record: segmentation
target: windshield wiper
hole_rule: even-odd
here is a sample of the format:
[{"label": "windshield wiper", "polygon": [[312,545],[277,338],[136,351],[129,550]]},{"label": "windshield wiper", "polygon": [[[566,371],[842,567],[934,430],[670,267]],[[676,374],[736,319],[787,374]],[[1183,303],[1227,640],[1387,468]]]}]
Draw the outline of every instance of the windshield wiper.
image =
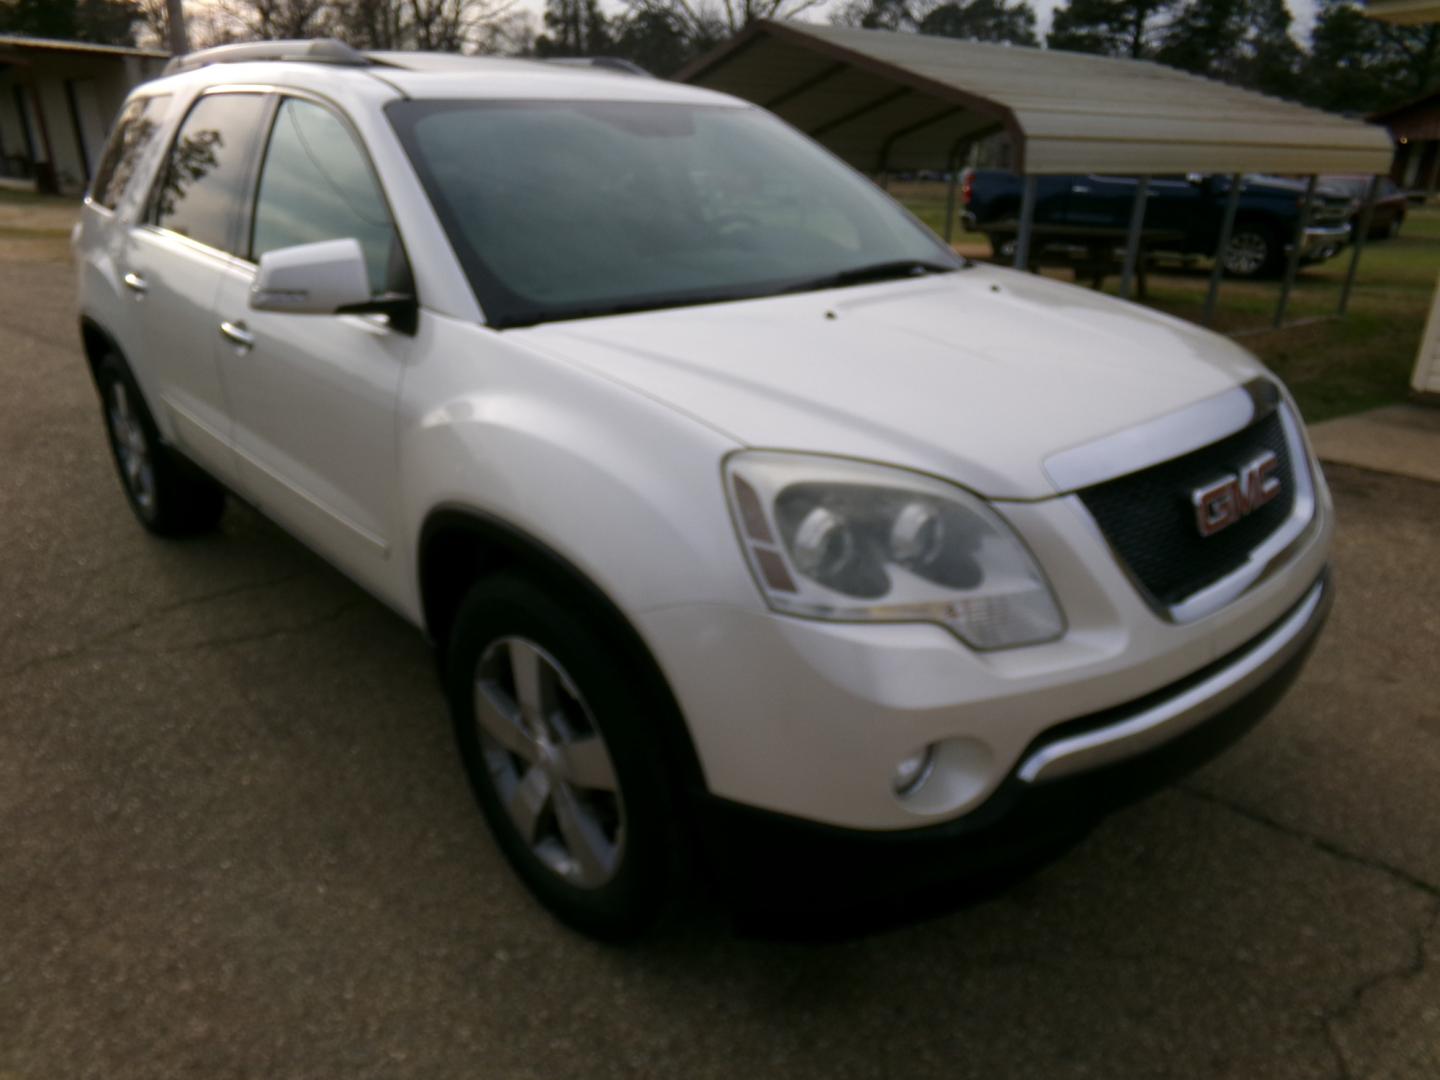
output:
[{"label": "windshield wiper", "polygon": [[800,292],[923,276],[959,270],[960,266],[931,260],[908,259],[883,262],[854,268],[804,281],[784,288],[781,292]]},{"label": "windshield wiper", "polygon": [[680,307],[729,302],[866,283],[946,273],[971,265],[970,263],[949,264],[932,260],[897,260],[864,266],[778,287],[753,290],[745,288],[708,293],[692,293],[546,311],[523,312],[489,324],[494,330],[522,328],[552,322],[629,314]]}]

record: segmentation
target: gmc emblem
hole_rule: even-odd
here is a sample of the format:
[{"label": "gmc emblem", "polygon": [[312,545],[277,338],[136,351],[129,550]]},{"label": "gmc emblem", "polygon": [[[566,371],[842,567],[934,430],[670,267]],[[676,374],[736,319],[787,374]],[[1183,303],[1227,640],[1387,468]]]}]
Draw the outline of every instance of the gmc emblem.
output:
[{"label": "gmc emblem", "polygon": [[1281,481],[1274,475],[1279,465],[1276,455],[1269,450],[1238,469],[1238,475],[1229,476],[1191,492],[1197,529],[1202,537],[1208,537],[1236,523],[1275,498],[1281,491]]}]

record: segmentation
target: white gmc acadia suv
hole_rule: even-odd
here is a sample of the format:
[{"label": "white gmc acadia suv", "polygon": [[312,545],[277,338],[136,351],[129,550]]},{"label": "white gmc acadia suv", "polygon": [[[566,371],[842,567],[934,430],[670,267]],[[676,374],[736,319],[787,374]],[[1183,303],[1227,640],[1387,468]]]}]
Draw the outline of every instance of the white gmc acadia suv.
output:
[{"label": "white gmc acadia suv", "polygon": [[356,51],[324,41],[237,46],[195,54],[135,91],[124,107],[77,226],[81,331],[124,490],[141,524],[166,537],[215,527],[229,491],[262,510],[428,634],[437,647],[463,762],[500,847],[538,897],[571,925],[611,938],[640,931],[662,907],[678,863],[697,863],[751,902],[787,903],[800,894],[845,903],[1053,851],[1116,803],[1176,775],[1247,729],[1294,679],[1329,608],[1330,500],[1292,400],[1260,363],[1226,338],[1093,292],[962,260],[872,184],[766,112],[729,97],[636,75],[523,61]]}]

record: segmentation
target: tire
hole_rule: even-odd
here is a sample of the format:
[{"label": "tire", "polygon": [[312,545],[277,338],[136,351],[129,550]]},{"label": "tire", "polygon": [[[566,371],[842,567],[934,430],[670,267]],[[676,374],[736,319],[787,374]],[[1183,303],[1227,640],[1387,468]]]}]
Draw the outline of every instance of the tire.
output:
[{"label": "tire", "polygon": [[167,538],[190,535],[215,529],[224,511],[225,490],[191,462],[165,446],[136,381],[122,359],[112,352],[101,359],[95,375],[111,451],[126,498],[137,519],[148,531]]},{"label": "tire", "polygon": [[1281,271],[1284,255],[1284,246],[1273,230],[1254,222],[1240,221],[1234,226],[1229,247],[1222,257],[1225,271],[1229,276],[1244,279],[1252,279],[1276,275]]},{"label": "tire", "polygon": [[[567,925],[602,940],[627,940],[654,924],[670,895],[676,849],[672,836],[671,800],[645,678],[618,647],[607,619],[523,577],[504,575],[482,579],[471,588],[457,614],[446,657],[446,687],[460,754],[478,803],[502,852],[538,900]],[[535,671],[538,678],[524,681],[524,671]]]}]

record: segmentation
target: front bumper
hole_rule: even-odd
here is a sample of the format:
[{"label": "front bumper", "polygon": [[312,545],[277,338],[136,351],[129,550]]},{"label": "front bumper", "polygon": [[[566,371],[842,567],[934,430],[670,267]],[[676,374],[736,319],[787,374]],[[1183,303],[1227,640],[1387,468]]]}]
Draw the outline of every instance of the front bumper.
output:
[{"label": "front bumper", "polygon": [[1301,250],[1301,259],[1307,262],[1316,262],[1328,259],[1339,253],[1350,239],[1351,229],[1349,223],[1329,226],[1312,226],[1307,228]]},{"label": "front bumper", "polygon": [[1300,602],[1253,640],[1179,682],[1124,705],[1062,724],[1035,739],[1017,766],[982,804],[958,819],[930,827],[886,832],[838,828],[709,796],[701,797],[697,818],[707,861],[735,898],[750,909],[814,905],[852,907],[914,889],[1029,863],[1064,848],[1108,812],[1164,787],[1215,756],[1251,729],[1282,697],[1302,669],[1333,603],[1328,570],[1307,590]]},{"label": "front bumper", "polygon": [[[700,764],[706,791],[729,801],[833,826],[881,832],[922,828],[971,814],[1024,762],[1039,737],[1079,718],[1094,716],[1175,685],[1260,637],[1301,601],[1325,569],[1332,526],[1328,495],[1317,472],[1314,515],[1307,531],[1245,591],[1214,612],[1186,622],[1155,612],[1134,585],[1076,495],[1026,504],[996,504],[1045,568],[1069,627],[1055,642],[987,653],[967,649],[946,629],[933,624],[824,622],[729,605],[674,605],[637,614],[636,624],[676,695]],[[927,746],[935,747],[935,766],[926,784],[912,795],[898,798],[891,787],[897,763]],[[1135,751],[1184,729],[1179,720],[1135,737]]]}]

